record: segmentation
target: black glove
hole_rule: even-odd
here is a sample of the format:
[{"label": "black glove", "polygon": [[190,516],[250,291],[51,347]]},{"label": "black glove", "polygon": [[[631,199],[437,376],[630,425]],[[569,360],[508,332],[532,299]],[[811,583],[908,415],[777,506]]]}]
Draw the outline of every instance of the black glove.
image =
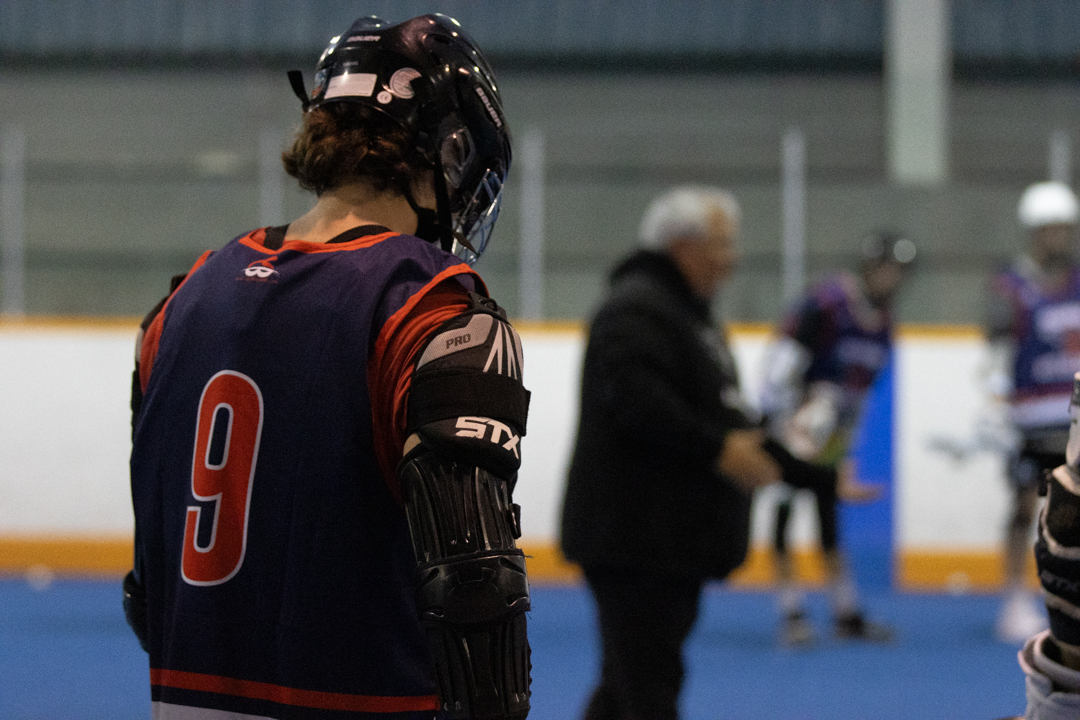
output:
[{"label": "black glove", "polygon": [[812,490],[819,497],[828,498],[835,502],[837,493],[838,473],[836,468],[805,461],[796,457],[784,446],[773,438],[767,438],[762,445],[762,449],[774,459],[781,468],[783,482],[795,488]]},{"label": "black glove", "polygon": [[126,620],[136,635],[143,650],[148,651],[147,639],[148,635],[147,616],[147,602],[145,589],[135,578],[134,571],[130,571],[123,580],[123,608]]},{"label": "black glove", "polygon": [[1047,499],[1039,519],[1038,538],[1034,549],[1040,581],[1044,589],[1051,630],[1055,640],[1065,644],[1080,647],[1080,474],[1069,465],[1063,465],[1045,476],[1042,488]]}]

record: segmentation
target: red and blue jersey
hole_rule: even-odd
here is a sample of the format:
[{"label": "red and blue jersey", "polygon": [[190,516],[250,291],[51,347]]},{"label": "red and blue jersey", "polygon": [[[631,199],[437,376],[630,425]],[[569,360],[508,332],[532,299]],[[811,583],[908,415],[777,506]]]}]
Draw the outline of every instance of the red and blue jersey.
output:
[{"label": "red and blue jersey", "polygon": [[888,310],[872,307],[861,291],[856,278],[848,274],[840,274],[817,285],[783,321],[782,331],[810,351],[810,360],[802,378],[804,387],[816,382],[828,382],[840,389],[839,421],[842,427],[852,427],[857,419],[862,402],[873,381],[889,360],[892,344],[892,322]]},{"label": "red and blue jersey", "polygon": [[999,274],[993,281],[993,290],[1009,311],[1002,316],[1007,327],[991,328],[991,335],[1007,335],[1014,345],[1012,410],[1014,422],[1021,431],[1049,428],[1067,428],[1069,421],[1068,410],[1074,375],[1080,368],[1080,268],[1070,267],[1060,283],[1052,288],[1030,263],[1017,263]]},{"label": "red and blue jersey", "polygon": [[359,718],[431,719],[437,706],[434,676],[413,600],[415,560],[391,468],[400,455],[412,352],[431,328],[455,312],[454,300],[483,287],[478,277],[455,257],[418,238],[362,228],[323,244],[289,241],[272,250],[265,245],[266,230],[257,230],[203,256],[150,324],[143,342],[139,368],[142,399],[134,424],[131,482],[137,529],[137,570],[148,594],[151,688],[155,717],[185,717],[182,707],[204,708],[198,718],[249,716],[298,719]]}]

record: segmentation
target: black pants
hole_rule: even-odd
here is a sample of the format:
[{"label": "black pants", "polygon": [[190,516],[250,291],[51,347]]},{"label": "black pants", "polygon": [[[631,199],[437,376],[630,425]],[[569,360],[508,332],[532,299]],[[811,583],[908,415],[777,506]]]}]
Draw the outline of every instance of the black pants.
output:
[{"label": "black pants", "polygon": [[[835,489],[816,489],[811,490],[815,496],[820,536],[820,545],[824,551],[834,551],[838,545],[838,499]],[[792,497],[788,495],[776,505],[776,522],[774,534],[774,548],[777,553],[786,553],[788,549],[787,538],[787,531],[792,509]]]},{"label": "black pants", "polygon": [[678,720],[677,702],[684,676],[682,647],[697,617],[702,584],[700,579],[603,568],[585,568],[584,575],[596,602],[602,649],[601,681],[594,691],[585,715],[585,720]]},{"label": "black pants", "polygon": [[[783,482],[793,488],[811,490],[815,496],[820,532],[820,541],[824,551],[834,551],[838,545],[837,492],[837,468],[796,459],[783,445],[769,438],[762,447],[780,464]],[[790,496],[777,505],[774,547],[777,553],[787,553],[787,529],[792,507]]]},{"label": "black pants", "polygon": [[[828,470],[835,472],[835,468],[826,468],[822,465],[804,463],[805,466],[784,467],[784,483],[795,488],[806,488],[812,492],[818,508],[818,524],[821,534],[821,548],[826,552],[835,551],[839,538],[839,522],[837,516],[836,480],[832,484],[824,483],[807,483],[803,476],[815,474]],[[787,553],[787,525],[792,516],[792,499],[790,494],[777,505],[777,526],[772,536],[772,547],[779,553]]]}]

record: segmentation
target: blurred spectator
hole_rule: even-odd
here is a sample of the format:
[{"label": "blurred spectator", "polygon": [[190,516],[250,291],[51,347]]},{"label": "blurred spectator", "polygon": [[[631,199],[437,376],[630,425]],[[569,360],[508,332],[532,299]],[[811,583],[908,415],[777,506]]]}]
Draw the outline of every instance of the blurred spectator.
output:
[{"label": "blurred spectator", "polygon": [[[645,214],[640,233],[642,248],[620,263],[612,273],[610,292],[592,321],[583,367],[580,423],[564,501],[560,542],[567,558],[580,564],[597,606],[603,658],[600,679],[585,713],[587,720],[630,718],[674,720],[683,677],[682,646],[696,619],[702,585],[707,578],[723,578],[744,561],[748,546],[752,491],[801,463],[766,440],[741,400],[733,357],[711,314],[711,302],[736,263],[740,211],[732,195],[710,188],[682,187],[658,197]],[[800,482],[836,485],[836,473],[810,468],[798,474]]]},{"label": "blurred spectator", "polygon": [[[886,232],[867,237],[863,243],[858,275],[842,271],[809,290],[783,321],[781,336],[767,351],[762,407],[771,434],[795,456],[812,463],[840,469],[839,489],[823,487],[814,493],[836,637],[888,642],[894,635],[890,627],[867,621],[859,603],[855,584],[838,541],[837,498],[864,502],[877,498],[880,489],[858,483],[848,448],[868,390],[889,359],[892,345],[891,307],[894,297],[915,257],[915,245],[909,240]],[[773,556],[780,588],[781,642],[791,647],[812,644],[815,631],[806,613],[804,599],[795,582],[793,561],[786,538],[793,500],[789,491],[777,506]]]},{"label": "blurred spectator", "polygon": [[1003,444],[1013,446],[1008,458],[1008,471],[1013,497],[1005,541],[1005,596],[996,631],[1002,640],[1019,643],[1046,626],[1046,620],[1033,594],[1024,586],[1031,525],[1037,504],[1037,486],[1042,473],[1063,463],[1068,431],[1067,407],[1073,373],[1080,367],[1080,272],[1075,259],[1075,232],[1080,210],[1074,191],[1060,182],[1045,182],[1029,186],[1022,195],[1018,210],[1019,221],[1029,232],[1028,250],[993,279],[987,331],[990,343],[989,359],[984,377],[987,391],[993,399],[989,423],[1002,428]]}]

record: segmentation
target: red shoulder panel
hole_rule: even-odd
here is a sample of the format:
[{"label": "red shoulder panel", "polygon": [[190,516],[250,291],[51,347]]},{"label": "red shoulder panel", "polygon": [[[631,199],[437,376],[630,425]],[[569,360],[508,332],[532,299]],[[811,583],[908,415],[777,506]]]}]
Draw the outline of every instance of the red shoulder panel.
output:
[{"label": "red shoulder panel", "polygon": [[457,275],[472,274],[482,288],[483,282],[468,265],[458,264],[441,272],[408,300],[405,305],[390,317],[380,331],[368,364],[368,378],[375,446],[380,467],[392,494],[400,501],[400,494],[394,470],[403,450],[407,403],[416,354],[430,333],[450,319],[466,311],[469,306],[467,291],[457,282],[446,282]]}]

